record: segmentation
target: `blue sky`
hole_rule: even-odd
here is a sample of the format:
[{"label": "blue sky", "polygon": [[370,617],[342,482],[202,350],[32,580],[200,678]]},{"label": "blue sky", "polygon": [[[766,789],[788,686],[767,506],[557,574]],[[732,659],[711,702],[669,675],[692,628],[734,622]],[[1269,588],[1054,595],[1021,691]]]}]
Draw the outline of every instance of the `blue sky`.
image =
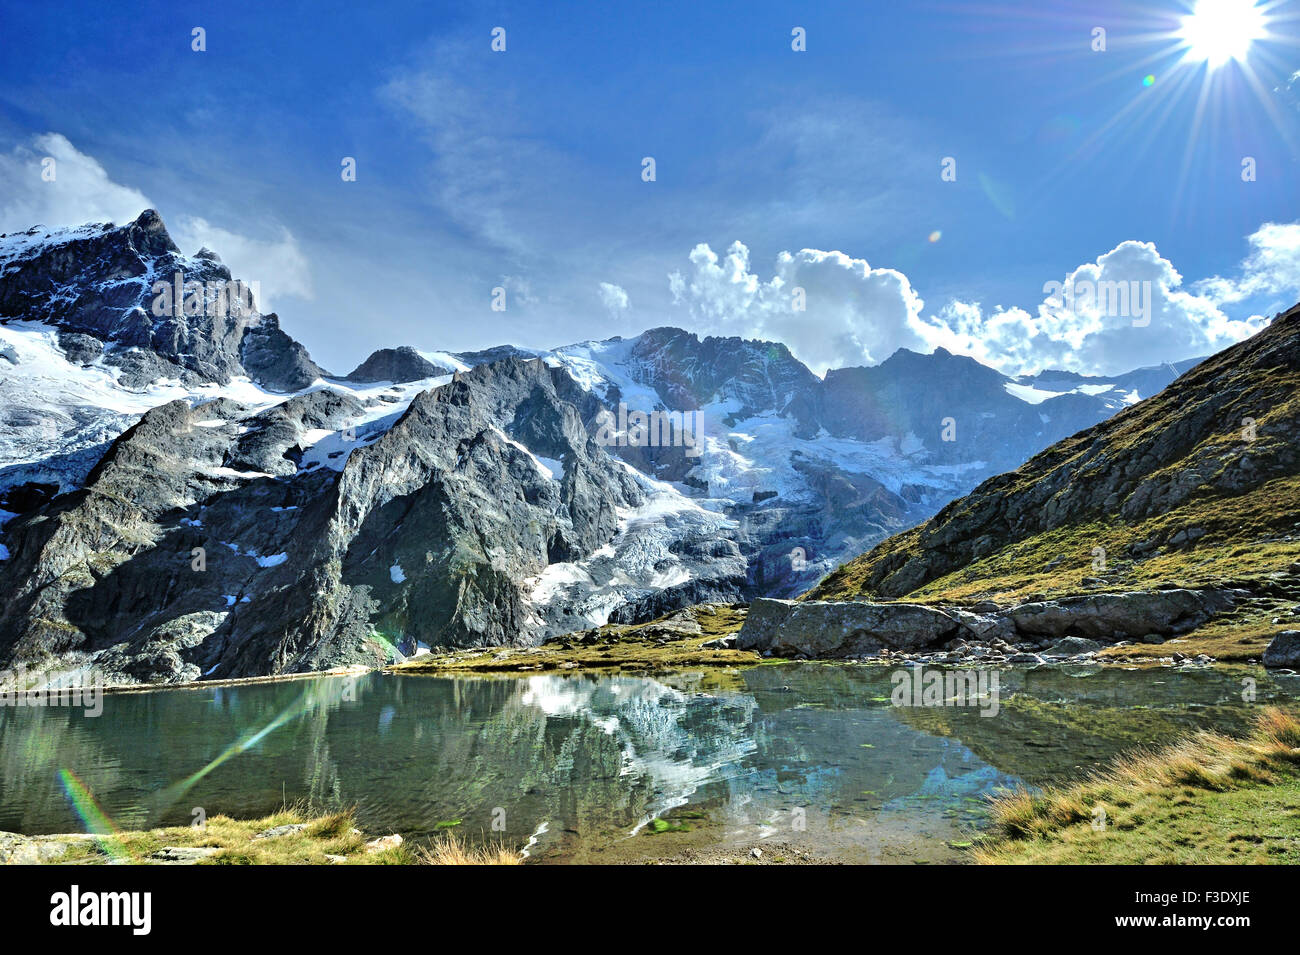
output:
[{"label": "blue sky", "polygon": [[[780,337],[815,368],[880,361],[897,347],[950,347],[1014,372],[1061,365],[1099,373],[1207,353],[1243,336],[1300,293],[1300,108],[1292,78],[1300,68],[1298,4],[1260,2],[1269,29],[1241,59],[1209,72],[1175,38],[1193,2],[839,3],[472,4],[418,3],[28,4],[2,0],[0,17],[0,231],[128,216],[144,201],[158,208],[187,253],[209,243],[241,277],[259,282],[285,325],[326,366],[345,372],[375,347],[408,343],[424,349],[466,349],[507,341],[541,347],[675,323],[703,332]],[[1158,310],[1150,328],[1044,306],[1044,282],[1085,274],[1155,282]],[[38,178],[43,155],[60,157],[58,192]],[[788,307],[792,287],[807,288],[806,312]],[[341,180],[342,157],[357,159],[357,181]],[[206,52],[191,50],[191,28],[206,29]],[[807,51],[791,50],[792,28],[805,28]],[[506,288],[506,311],[489,308],[495,286]],[[944,157],[957,160],[956,182],[939,176]],[[495,26],[506,28],[506,51],[490,49]],[[644,156],[656,159],[656,181],[641,180]],[[1243,158],[1255,160],[1255,181],[1242,181]],[[1094,50],[1096,27],[1106,29],[1106,50]]]}]

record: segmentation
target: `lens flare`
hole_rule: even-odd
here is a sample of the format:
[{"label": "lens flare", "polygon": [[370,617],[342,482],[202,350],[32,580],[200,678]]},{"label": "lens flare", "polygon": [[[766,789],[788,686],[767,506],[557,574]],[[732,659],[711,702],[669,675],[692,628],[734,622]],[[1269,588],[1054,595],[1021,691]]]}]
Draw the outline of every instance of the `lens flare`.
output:
[{"label": "lens flare", "polygon": [[97,836],[97,840],[103,851],[115,861],[122,862],[131,861],[130,853],[124,848],[117,837],[121,832],[101,807],[87,786],[71,770],[64,768],[59,770],[59,779],[67,799],[80,818],[86,831]]},{"label": "lens flare", "polygon": [[159,794],[159,800],[164,805],[170,805],[182,797],[197,783],[224,763],[259,743],[270,734],[290,721],[307,713],[319,704],[327,703],[338,698],[339,694],[333,685],[315,684],[308,687],[290,705],[259,729],[248,731],[206,764],[188,777],[173,784]]}]

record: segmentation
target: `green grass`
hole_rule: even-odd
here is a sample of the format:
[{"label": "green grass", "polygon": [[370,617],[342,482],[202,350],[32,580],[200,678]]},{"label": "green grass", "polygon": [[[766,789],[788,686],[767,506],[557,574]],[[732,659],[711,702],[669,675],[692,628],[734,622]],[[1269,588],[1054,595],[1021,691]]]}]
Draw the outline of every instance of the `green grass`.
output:
[{"label": "green grass", "polygon": [[[291,808],[259,819],[239,820],[220,815],[209,818],[203,828],[185,826],[121,832],[100,841],[75,840],[61,862],[102,861],[119,854],[134,862],[147,863],[155,853],[164,847],[216,848],[221,850],[199,864],[253,865],[328,864],[327,855],[346,857],[348,862],[367,864],[407,863],[412,861],[404,847],[377,853],[366,853],[363,848],[367,838],[355,827],[355,817],[351,810],[312,816],[299,809]],[[285,825],[306,825],[302,830],[271,838],[253,839],[256,834],[265,830]]]},{"label": "green grass", "polygon": [[1031,793],[1023,790],[1001,796],[992,803],[995,834],[983,838],[973,854],[984,864],[1221,864],[1300,863],[1300,721],[1291,713],[1272,706],[1261,713],[1251,734],[1242,739],[1202,731],[1158,752],[1138,751],[1115,761],[1109,768],[1079,784]]},{"label": "green grass", "polygon": [[[1297,531],[1300,476],[1274,480],[1238,497],[1205,495],[1157,517],[1131,525],[1111,523],[1097,519],[1058,528],[1009,543],[986,556],[920,586],[905,595],[909,601],[928,603],[967,603],[985,599],[1011,603],[1033,595],[1053,597],[1119,587],[1137,589],[1165,584],[1195,587],[1266,577],[1300,561],[1300,535]],[[842,600],[872,595],[867,580],[883,558],[897,552],[918,552],[918,529],[883,542],[876,550],[841,567],[810,592],[809,599]],[[1193,545],[1140,558],[1126,556],[1131,544],[1169,535],[1183,527],[1199,527],[1207,532]],[[1105,570],[1095,569],[1093,552],[1099,546],[1106,550]],[[1101,585],[1084,585],[1084,578],[1099,578]]]},{"label": "green grass", "polygon": [[[391,667],[395,672],[452,674],[465,672],[502,673],[559,670],[609,670],[634,672],[701,667],[718,667],[759,664],[761,658],[753,652],[701,647],[705,642],[740,631],[747,611],[742,605],[706,604],[671,613],[648,623],[635,625],[609,624],[596,629],[562,636],[535,648],[510,648],[494,647],[481,650],[444,652]],[[686,635],[673,631],[674,624],[687,612],[699,630]]]},{"label": "green grass", "polygon": [[[358,830],[353,810],[313,815],[300,808],[289,808],[259,819],[239,820],[220,815],[209,818],[204,827],[183,826],[118,832],[109,837],[90,839],[83,836],[55,836],[47,838],[68,844],[66,852],[54,861],[60,864],[90,864],[114,861],[142,864],[159,862],[154,855],[165,847],[214,848],[219,851],[195,863],[205,865],[304,865],[519,864],[519,854],[501,845],[470,849],[450,832],[424,846],[415,847],[408,843],[377,851],[368,851],[365,844],[372,838]],[[268,838],[254,838],[256,834],[279,826],[302,825],[300,830]],[[438,824],[439,830],[460,824],[458,820]]]}]

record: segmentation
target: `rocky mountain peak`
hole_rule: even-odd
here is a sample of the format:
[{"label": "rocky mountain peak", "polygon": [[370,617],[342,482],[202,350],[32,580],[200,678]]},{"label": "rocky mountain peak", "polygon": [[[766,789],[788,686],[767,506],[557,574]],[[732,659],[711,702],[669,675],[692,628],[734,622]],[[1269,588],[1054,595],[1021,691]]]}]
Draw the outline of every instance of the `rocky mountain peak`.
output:
[{"label": "rocky mountain peak", "polygon": [[[256,285],[239,280],[209,249],[187,258],[176,246],[158,212],[149,208],[127,225],[100,224],[47,231],[36,229],[0,238],[0,322],[18,320],[43,322],[66,336],[89,336],[103,345],[103,363],[120,369],[126,386],[139,388],[161,378],[224,384],[243,373],[276,390],[294,390],[305,387],[321,374],[304,349],[276,327],[267,329],[256,303]],[[262,358],[254,368],[246,368],[241,358],[250,333],[261,340],[253,349]],[[79,355],[86,352],[84,339],[73,338]],[[278,352],[273,361],[265,354],[269,348]],[[262,376],[263,368],[275,369],[273,375]]]},{"label": "rocky mountain peak", "polygon": [[361,383],[383,382],[404,383],[451,374],[452,369],[437,365],[427,360],[409,345],[377,350],[348,375],[345,380]]}]

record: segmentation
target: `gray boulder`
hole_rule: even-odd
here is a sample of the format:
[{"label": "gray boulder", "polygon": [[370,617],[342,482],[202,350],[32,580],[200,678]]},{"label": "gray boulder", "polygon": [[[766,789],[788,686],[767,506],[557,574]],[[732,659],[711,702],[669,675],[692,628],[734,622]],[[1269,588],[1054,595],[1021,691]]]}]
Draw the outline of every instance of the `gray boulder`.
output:
[{"label": "gray boulder", "polygon": [[1279,633],[1273,638],[1263,654],[1263,662],[1266,667],[1300,669],[1300,630],[1287,630]]},{"label": "gray boulder", "polygon": [[1044,656],[1064,657],[1096,652],[1120,639],[1160,640],[1153,634],[1170,635],[1188,631],[1235,604],[1237,593],[1218,590],[1173,590],[1091,595],[1027,603],[988,613],[907,603],[755,600],[738,638],[738,647],[784,657],[841,658],[874,654],[886,649],[912,652],[937,647],[958,639],[983,644],[1029,638],[1048,648]]},{"label": "gray boulder", "polygon": [[1094,653],[1104,648],[1103,644],[1097,641],[1076,637],[1068,637],[1055,643],[1044,651],[1044,655],[1050,657],[1066,657],[1089,653]]},{"label": "gray boulder", "polygon": [[863,602],[802,602],[761,598],[754,601],[736,641],[739,649],[767,652],[779,657],[843,658],[873,655],[884,649],[915,651],[942,645],[954,639],[987,640],[1007,635],[1004,622],[955,609],[943,609],[916,604],[878,604]]},{"label": "gray boulder", "polygon": [[1064,638],[1068,636],[1079,636],[1108,643],[1123,639],[1143,639],[1152,633],[1164,636],[1187,632],[1233,605],[1236,597],[1228,591],[1172,589],[1166,590],[1086,595],[1024,604],[1010,608],[1005,613],[1020,634],[1034,637]]}]

